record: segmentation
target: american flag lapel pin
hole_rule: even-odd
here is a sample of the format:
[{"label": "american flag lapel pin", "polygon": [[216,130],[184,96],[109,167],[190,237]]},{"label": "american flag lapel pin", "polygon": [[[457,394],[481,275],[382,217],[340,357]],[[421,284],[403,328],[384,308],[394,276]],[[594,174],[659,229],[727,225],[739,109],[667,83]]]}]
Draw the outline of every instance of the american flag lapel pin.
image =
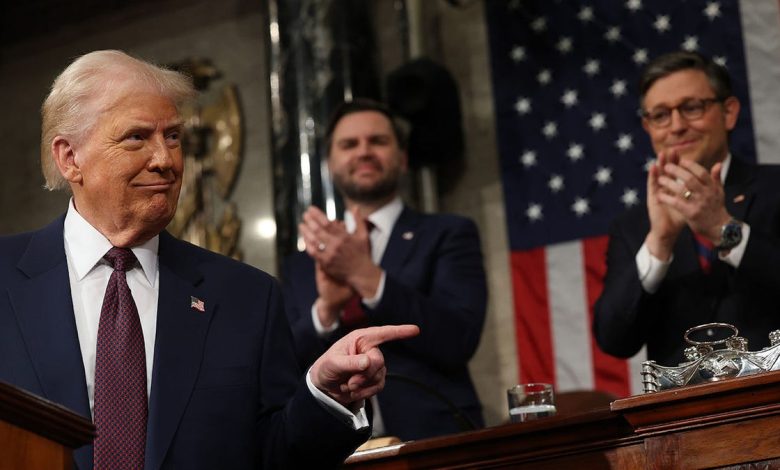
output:
[{"label": "american flag lapel pin", "polygon": [[201,312],[205,312],[205,306],[204,301],[193,296],[191,296],[191,308],[192,308]]}]

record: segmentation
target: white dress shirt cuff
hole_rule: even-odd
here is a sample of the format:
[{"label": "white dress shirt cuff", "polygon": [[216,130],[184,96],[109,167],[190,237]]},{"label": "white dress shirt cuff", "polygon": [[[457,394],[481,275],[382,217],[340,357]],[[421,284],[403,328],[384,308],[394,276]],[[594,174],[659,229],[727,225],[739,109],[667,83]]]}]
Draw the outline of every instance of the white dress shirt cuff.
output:
[{"label": "white dress shirt cuff", "polygon": [[745,251],[749,236],[750,236],[750,226],[743,222],[741,226],[742,232],[742,239],[739,244],[726,253],[718,253],[719,259],[735,268],[738,268],[740,264]]},{"label": "white dress shirt cuff", "polygon": [[377,307],[381,301],[383,295],[385,284],[386,274],[384,270],[382,270],[380,280],[377,288],[376,293],[373,297],[369,299],[365,298],[362,299],[362,303],[366,305],[369,308],[373,309]]},{"label": "white dress shirt cuff", "polygon": [[355,412],[351,411],[314,386],[311,380],[309,368],[306,374],[306,382],[310,391],[317,401],[328,411],[342,421],[352,426],[353,429],[358,430],[364,429],[369,426],[367,415],[365,409],[365,400],[355,403]]},{"label": "white dress shirt cuff", "polygon": [[647,247],[646,243],[643,243],[636,255],[635,260],[640,281],[643,288],[646,292],[652,294],[657,291],[667,272],[670,265],[674,258],[673,254],[668,261],[664,262],[652,255]]},{"label": "white dress shirt cuff", "polygon": [[311,311],[312,319],[315,330],[319,337],[323,338],[328,336],[339,327],[340,323],[338,318],[334,323],[327,327],[322,324],[317,313],[316,305],[316,301],[312,306]]}]

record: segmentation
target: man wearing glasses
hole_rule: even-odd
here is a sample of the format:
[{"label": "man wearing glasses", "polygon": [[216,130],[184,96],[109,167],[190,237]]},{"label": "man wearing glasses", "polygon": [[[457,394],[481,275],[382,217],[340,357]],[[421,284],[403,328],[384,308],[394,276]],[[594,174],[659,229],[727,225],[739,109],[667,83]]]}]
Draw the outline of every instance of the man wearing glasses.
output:
[{"label": "man wearing glasses", "polygon": [[[675,365],[685,360],[683,336],[687,329],[704,323],[721,322],[734,325],[749,342],[749,350],[756,350],[769,345],[767,334],[780,326],[780,167],[748,164],[728,150],[728,134],[736,125],[740,102],[732,95],[730,79],[725,68],[696,53],[674,52],[657,58],[648,65],[640,80],[642,122],[658,158],[648,171],[646,207],[636,207],[616,219],[610,232],[604,290],[595,307],[594,332],[601,349],[618,357],[631,357],[647,344],[647,357],[663,365]],[[714,328],[706,331],[698,340],[709,341],[722,339],[733,333]]]}]

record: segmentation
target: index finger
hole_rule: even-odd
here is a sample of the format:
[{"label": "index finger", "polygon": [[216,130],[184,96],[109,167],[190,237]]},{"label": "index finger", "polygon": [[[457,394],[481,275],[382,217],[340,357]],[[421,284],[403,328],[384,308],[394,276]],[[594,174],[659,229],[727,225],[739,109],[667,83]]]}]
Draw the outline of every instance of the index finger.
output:
[{"label": "index finger", "polygon": [[386,342],[410,338],[416,336],[420,333],[419,327],[415,325],[410,325],[389,325],[366,328],[352,331],[352,334],[360,337],[356,340],[358,352],[362,352]]}]

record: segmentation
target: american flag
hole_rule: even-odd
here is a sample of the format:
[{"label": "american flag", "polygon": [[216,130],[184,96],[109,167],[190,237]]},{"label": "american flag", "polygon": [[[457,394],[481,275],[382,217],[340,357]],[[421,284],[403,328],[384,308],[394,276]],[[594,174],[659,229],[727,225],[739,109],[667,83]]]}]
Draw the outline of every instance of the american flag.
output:
[{"label": "american flag", "polygon": [[201,312],[205,312],[205,305],[204,301],[193,296],[191,296],[191,308],[192,308]]},{"label": "american flag", "polygon": [[645,203],[646,169],[655,156],[640,124],[637,83],[641,69],[649,60],[665,52],[690,49],[710,56],[730,70],[735,93],[743,104],[737,128],[731,135],[731,152],[747,160],[780,161],[779,131],[780,105],[776,87],[780,82],[780,32],[777,2],[768,0],[718,1],[688,0],[526,0],[486,2],[498,141],[510,245],[516,333],[520,382],[553,382],[557,390],[596,389],[624,396],[641,392],[639,367],[643,354],[626,362],[601,353],[591,335],[592,308],[601,291],[609,224],[614,217],[631,206]]}]

